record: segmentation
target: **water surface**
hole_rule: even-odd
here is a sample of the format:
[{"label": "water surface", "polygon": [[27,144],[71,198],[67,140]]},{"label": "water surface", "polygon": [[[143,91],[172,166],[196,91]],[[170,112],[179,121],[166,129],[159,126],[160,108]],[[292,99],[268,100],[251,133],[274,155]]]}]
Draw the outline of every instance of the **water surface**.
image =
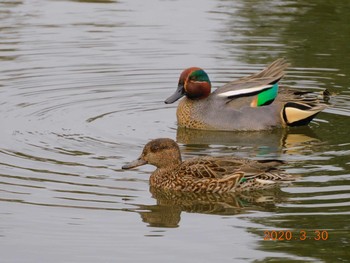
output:
[{"label": "water surface", "polygon": [[[198,1],[157,1],[65,1],[21,0],[0,2],[0,124],[0,248],[1,262],[163,262],[172,257],[181,262],[349,262],[350,164],[349,118],[350,114],[349,57],[350,23],[349,19],[350,3],[323,1]],[[302,89],[321,90],[327,88],[334,95],[329,108],[319,115],[309,127],[253,133],[237,133],[194,131],[177,128],[175,114],[177,104],[166,105],[162,102],[175,90],[180,72],[188,66],[201,66],[208,72],[214,86],[219,86],[235,78],[255,72],[282,55],[292,63],[282,84]],[[153,167],[147,166],[131,171],[120,170],[122,165],[138,156],[146,142],[156,137],[171,137],[179,142],[184,158],[202,155],[233,155],[251,158],[278,158],[288,162],[287,171],[300,176],[293,185],[274,191],[237,197],[233,195],[169,195],[149,188],[148,179]],[[289,241],[264,241],[265,230],[293,232],[293,239]],[[314,240],[316,230],[327,231],[328,240]],[[300,231],[307,231],[307,240],[300,240]]]}]

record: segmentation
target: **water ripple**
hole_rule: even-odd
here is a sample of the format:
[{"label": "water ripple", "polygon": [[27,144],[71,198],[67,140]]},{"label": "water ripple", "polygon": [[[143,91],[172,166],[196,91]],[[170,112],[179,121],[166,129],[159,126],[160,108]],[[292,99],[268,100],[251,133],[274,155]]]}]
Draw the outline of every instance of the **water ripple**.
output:
[{"label": "water ripple", "polygon": [[[278,1],[266,5],[255,1],[159,1],[100,1],[90,0],[50,1],[35,0],[31,1],[1,1],[0,6],[0,62],[2,66],[0,78],[0,201],[4,208],[1,213],[0,239],[4,240],[2,258],[7,261],[14,256],[30,258],[37,263],[35,243],[49,253],[40,261],[65,261],[52,248],[79,256],[72,261],[111,261],[105,246],[122,260],[131,258],[126,253],[131,243],[143,261],[155,247],[168,256],[176,247],[187,253],[180,261],[196,258],[201,261],[216,260],[215,255],[223,255],[219,260],[257,261],[265,257],[296,260],[334,262],[317,252],[307,242],[271,243],[263,241],[263,229],[328,229],[331,243],[318,244],[326,253],[344,258],[345,244],[349,241],[348,220],[350,201],[348,119],[350,115],[349,68],[345,58],[348,50],[347,29],[340,20],[347,18],[346,8],[338,3],[335,9],[328,8],[319,21],[313,11],[322,12],[322,5],[289,1]],[[232,80],[255,72],[274,59],[283,55],[292,62],[281,85],[317,91],[328,89],[333,95],[328,108],[307,127],[255,133],[237,133],[196,131],[177,128],[175,115],[176,105],[165,105],[162,101],[175,91],[181,70],[190,66],[201,66],[208,72],[214,88]],[[157,137],[177,138],[184,158],[208,155],[238,156],[256,159],[278,158],[287,162],[285,169],[297,177],[295,183],[271,193],[260,193],[246,196],[170,195],[149,189],[148,179],[154,168],[149,166],[130,171],[120,169],[124,163],[138,157],[145,142]],[[308,25],[312,21],[331,28],[321,32]],[[156,237],[166,242],[144,240],[139,237]],[[219,250],[232,251],[232,245],[236,247],[235,255]],[[211,251],[211,259],[202,251]],[[219,216],[205,216],[201,214],[214,214]]]}]

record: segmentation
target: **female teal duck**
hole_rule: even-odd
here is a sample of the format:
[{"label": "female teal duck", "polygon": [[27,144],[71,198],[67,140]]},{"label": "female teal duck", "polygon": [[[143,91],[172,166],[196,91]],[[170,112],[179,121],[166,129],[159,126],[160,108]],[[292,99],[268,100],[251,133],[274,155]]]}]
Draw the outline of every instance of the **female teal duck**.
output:
[{"label": "female teal duck", "polygon": [[204,70],[196,67],[192,67],[184,70],[180,76],[177,90],[174,94],[165,100],[166,104],[172,103],[184,96],[186,97],[180,101],[177,110],[177,115],[178,125],[184,127],[197,129],[214,130],[239,130],[243,131],[262,130],[270,129],[275,127],[298,126],[307,124],[321,111],[326,108],[325,102],[329,97],[328,91],[324,91],[323,94],[319,94],[310,92],[283,88],[278,93],[278,82],[284,75],[284,71],[288,65],[282,57],[272,63],[260,72],[234,81],[227,84],[211,93],[211,83],[208,76]]},{"label": "female teal duck", "polygon": [[258,161],[232,157],[202,157],[194,158],[182,161],[179,147],[175,141],[167,138],[162,138],[153,140],[146,144],[141,155],[138,159],[123,166],[122,169],[128,169],[147,164],[155,165],[157,168],[150,177],[150,185],[156,188],[187,192],[203,193],[207,192],[212,193],[239,192],[270,188],[280,183],[284,183],[292,181],[293,177],[276,167],[284,163],[282,161],[274,160],[260,160]]}]

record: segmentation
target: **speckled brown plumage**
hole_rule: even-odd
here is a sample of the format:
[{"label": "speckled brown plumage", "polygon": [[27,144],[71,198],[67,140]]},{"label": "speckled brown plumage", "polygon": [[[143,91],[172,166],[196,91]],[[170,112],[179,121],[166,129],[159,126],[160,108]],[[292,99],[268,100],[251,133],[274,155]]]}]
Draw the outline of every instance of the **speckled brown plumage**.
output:
[{"label": "speckled brown plumage", "polygon": [[169,190],[199,193],[209,192],[216,193],[247,191],[268,188],[279,182],[290,182],[293,178],[277,167],[284,163],[277,160],[264,160],[258,161],[232,157],[199,157],[181,161],[181,156],[179,147],[173,140],[165,138],[161,138],[153,140],[146,144],[140,157],[136,160],[123,166],[123,170],[146,164],[151,164],[157,167],[150,177],[150,185],[154,187]]}]

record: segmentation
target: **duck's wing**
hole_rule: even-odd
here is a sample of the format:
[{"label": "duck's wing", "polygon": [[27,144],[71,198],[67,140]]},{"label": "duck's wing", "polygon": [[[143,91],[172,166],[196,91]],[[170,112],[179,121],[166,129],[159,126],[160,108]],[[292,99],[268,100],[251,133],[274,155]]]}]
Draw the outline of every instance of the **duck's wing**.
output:
[{"label": "duck's wing", "polygon": [[257,162],[251,163],[245,168],[243,168],[245,173],[244,177],[246,180],[253,179],[258,179],[266,181],[272,181],[276,182],[281,181],[279,182],[286,181],[293,181],[295,178],[290,175],[286,173],[284,169],[279,168],[279,166],[285,164],[283,161],[277,160],[258,160]]},{"label": "duck's wing", "polygon": [[[285,171],[277,167],[285,163],[283,161],[275,160],[254,160],[244,159],[233,157],[204,157],[200,158],[195,158],[184,161],[180,168],[180,174],[187,177],[189,176],[195,178],[201,179],[202,178],[214,178],[218,179],[226,177],[236,173],[243,173],[243,177],[248,179],[253,178],[259,177],[267,179],[268,178],[273,179],[275,175],[275,180],[282,180],[284,177],[283,172]],[[281,173],[281,176],[277,175]]]},{"label": "duck's wing", "polygon": [[261,81],[268,82],[272,82],[273,80],[277,80],[282,78],[283,77],[285,73],[285,69],[289,66],[289,64],[285,58],[279,58],[270,64],[262,70],[261,71],[251,75],[244,77],[238,79],[228,84],[234,84],[250,82],[257,82]]},{"label": "duck's wing", "polygon": [[213,97],[224,99],[228,103],[236,99],[245,99],[247,103],[254,107],[268,105],[272,103],[277,96],[278,92],[278,82],[284,75],[284,71],[288,64],[284,58],[280,58],[269,65],[261,71],[252,75],[238,79],[227,84],[222,87],[215,90],[212,94]]},{"label": "duck's wing", "polygon": [[261,161],[257,161],[245,159],[241,159],[232,157],[206,157],[202,158],[197,158],[186,161],[184,161],[178,172],[184,181],[192,182],[188,185],[193,192],[209,191],[212,192],[224,192],[233,190],[236,191],[243,191],[253,189],[259,189],[268,188],[279,183],[291,182],[293,178],[277,167],[283,163],[283,162],[275,160]]},{"label": "duck's wing", "polygon": [[195,158],[184,161],[181,166],[179,173],[187,177],[191,177],[199,179],[210,178],[214,178],[219,179],[240,172],[240,168],[243,164],[242,160],[234,158],[210,157],[202,157],[200,158]]}]

